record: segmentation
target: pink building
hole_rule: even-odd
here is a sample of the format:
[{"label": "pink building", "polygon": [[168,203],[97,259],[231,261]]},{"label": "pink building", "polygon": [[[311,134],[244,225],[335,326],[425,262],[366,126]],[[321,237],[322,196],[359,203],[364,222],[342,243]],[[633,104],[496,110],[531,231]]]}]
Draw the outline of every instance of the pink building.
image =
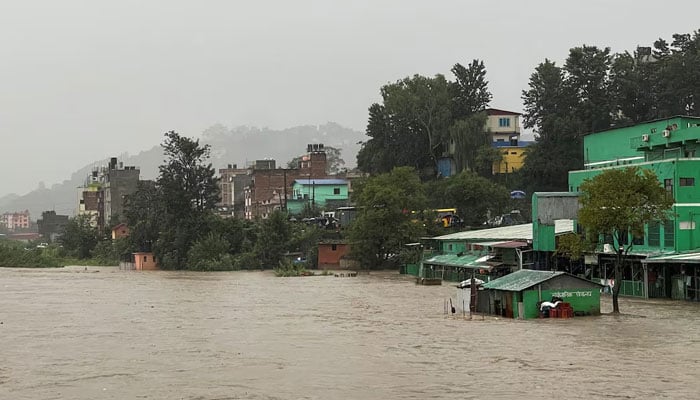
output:
[{"label": "pink building", "polygon": [[6,213],[2,214],[0,221],[0,225],[5,226],[8,230],[13,231],[20,229],[28,229],[30,226],[30,214],[28,210],[24,210],[26,211],[20,212]]}]

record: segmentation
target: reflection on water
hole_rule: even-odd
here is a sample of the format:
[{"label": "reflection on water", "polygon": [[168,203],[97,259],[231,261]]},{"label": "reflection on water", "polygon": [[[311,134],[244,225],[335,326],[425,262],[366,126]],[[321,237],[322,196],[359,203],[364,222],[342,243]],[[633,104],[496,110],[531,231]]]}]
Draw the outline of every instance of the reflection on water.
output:
[{"label": "reflection on water", "polygon": [[[119,271],[111,268],[69,269],[55,270],[0,270],[0,399],[338,399],[592,398],[597,397],[698,399],[700,362],[700,304],[685,302],[621,300],[624,315],[552,320],[516,321],[491,318],[468,320],[443,315],[444,300],[456,296],[456,289],[449,286],[416,286],[412,281],[391,273],[375,273],[354,278],[317,277],[277,278],[266,272],[211,273]],[[609,299],[604,299],[603,312],[610,311]]]}]

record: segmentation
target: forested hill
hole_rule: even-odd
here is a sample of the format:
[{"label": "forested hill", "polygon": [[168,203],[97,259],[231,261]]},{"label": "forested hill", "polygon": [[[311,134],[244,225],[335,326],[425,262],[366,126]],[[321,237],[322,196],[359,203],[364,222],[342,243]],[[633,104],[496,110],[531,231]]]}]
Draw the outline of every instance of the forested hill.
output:
[{"label": "forested hill", "polygon": [[[222,168],[229,164],[237,164],[240,168],[257,159],[271,158],[277,160],[277,165],[285,167],[288,161],[306,152],[306,145],[310,143],[319,143],[340,149],[346,167],[351,168],[356,165],[356,156],[360,146],[358,142],[366,139],[364,133],[343,127],[335,123],[329,122],[322,125],[307,125],[278,130],[266,128],[242,127],[230,128],[217,124],[205,130],[201,136],[201,141],[211,145],[212,153],[211,162],[215,168]],[[73,215],[77,207],[78,187],[82,185],[93,167],[105,165],[108,160],[102,159],[87,165],[75,172],[65,181],[53,185],[49,188],[41,187],[22,196],[12,194],[0,198],[0,212],[11,212],[29,209],[32,220],[39,219],[43,210],[55,210],[60,214]],[[141,179],[155,179],[164,157],[160,146],[156,146],[135,155],[123,154],[116,148],[113,154],[127,165],[135,165],[141,168]]]}]

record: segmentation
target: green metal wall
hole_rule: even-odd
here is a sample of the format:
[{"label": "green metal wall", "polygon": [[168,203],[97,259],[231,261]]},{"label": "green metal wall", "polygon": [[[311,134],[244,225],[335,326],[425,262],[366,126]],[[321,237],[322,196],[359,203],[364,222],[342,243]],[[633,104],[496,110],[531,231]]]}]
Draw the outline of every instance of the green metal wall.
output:
[{"label": "green metal wall", "polygon": [[[561,297],[566,302],[570,303],[575,312],[582,312],[594,315],[600,313],[600,289],[587,289],[548,290],[542,290],[542,301],[550,301],[553,296]],[[537,289],[523,291],[524,319],[539,318],[539,309],[536,307],[539,300],[539,293]]]},{"label": "green metal wall", "polygon": [[584,137],[584,163],[592,163],[644,156],[644,153],[639,151],[637,146],[639,138],[644,134],[649,134],[654,138],[661,136],[661,132],[669,125],[675,124],[684,127],[689,123],[696,123],[697,120],[678,117],[640,124],[633,126],[589,134]]},{"label": "green metal wall", "polygon": [[[312,200],[317,207],[323,209],[328,200],[347,200],[349,197],[347,184],[341,184],[333,185],[321,184],[311,185],[295,183],[293,186],[293,193],[301,193],[307,195],[308,199],[299,199],[289,198],[287,201],[287,208],[290,214],[298,214],[302,212],[306,204],[311,205]],[[338,194],[334,194],[334,189],[339,189],[340,193]]]},{"label": "green metal wall", "polygon": [[[634,246],[634,251],[647,251],[651,252],[664,251],[675,251],[680,252],[700,248],[700,201],[700,159],[671,159],[648,162],[637,164],[640,168],[652,170],[659,178],[660,186],[667,178],[673,181],[673,194],[675,202],[670,218],[674,227],[673,235],[674,239],[673,245],[665,244],[663,238],[667,230],[662,225],[660,233],[662,239],[659,246],[649,246],[649,227],[645,227],[645,237],[644,244]],[[601,173],[605,169],[589,169],[591,170],[573,171],[569,173],[569,183],[571,191],[577,191],[583,181],[592,178]],[[694,178],[694,186],[681,186],[681,178]],[[680,222],[684,222],[682,230]]]}]

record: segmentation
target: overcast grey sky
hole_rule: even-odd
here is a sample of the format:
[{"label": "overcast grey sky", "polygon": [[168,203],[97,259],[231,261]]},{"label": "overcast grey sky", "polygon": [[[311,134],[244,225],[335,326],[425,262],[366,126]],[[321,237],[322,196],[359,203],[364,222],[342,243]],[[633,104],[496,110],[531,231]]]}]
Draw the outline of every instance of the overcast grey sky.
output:
[{"label": "overcast grey sky", "polygon": [[163,132],[173,129],[194,137],[213,124],[266,126],[279,128],[330,121],[364,131],[368,106],[379,99],[379,86],[415,73],[426,75],[447,74],[455,62],[467,63],[475,57],[485,60],[494,107],[519,111],[523,108],[520,97],[535,66],[546,57],[561,62],[570,48],[584,43],[611,47],[613,51],[632,50],[638,45],[650,45],[658,37],[670,38],[673,33],[688,33],[700,27],[694,16],[700,11],[700,2],[684,1],[469,1],[362,0],[344,1],[281,0],[277,1],[81,0],[0,0],[0,196],[9,193],[25,194],[42,181],[48,186],[69,178],[72,172],[95,160],[127,152],[134,154],[160,143]]}]

